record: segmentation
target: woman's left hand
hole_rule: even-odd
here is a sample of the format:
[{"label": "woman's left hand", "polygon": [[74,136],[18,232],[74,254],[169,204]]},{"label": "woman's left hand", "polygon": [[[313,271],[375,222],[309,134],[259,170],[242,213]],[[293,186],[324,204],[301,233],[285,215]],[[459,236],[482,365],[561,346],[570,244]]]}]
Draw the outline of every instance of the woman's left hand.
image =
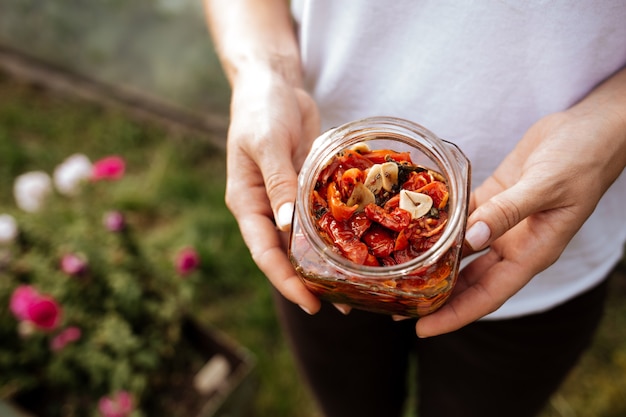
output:
[{"label": "woman's left hand", "polygon": [[448,303],[438,311],[417,321],[416,330],[419,337],[426,337],[446,333],[460,328],[496,310],[534,277],[557,260],[569,242],[591,214],[603,194],[626,167],[626,71],[622,71],[570,110],[545,117],[535,124],[489,178],[472,193],[470,208],[472,212],[468,220],[467,242],[476,251],[487,248],[486,252],[469,264],[460,274],[457,285]]}]

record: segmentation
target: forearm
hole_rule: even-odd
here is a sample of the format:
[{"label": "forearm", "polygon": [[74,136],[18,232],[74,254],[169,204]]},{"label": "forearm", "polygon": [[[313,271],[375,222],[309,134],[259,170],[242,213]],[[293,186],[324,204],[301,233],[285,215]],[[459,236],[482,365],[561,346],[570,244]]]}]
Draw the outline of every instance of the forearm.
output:
[{"label": "forearm", "polygon": [[234,86],[242,75],[253,74],[257,76],[265,74],[282,77],[290,85],[297,87],[301,86],[301,69],[297,42],[287,0],[204,0],[208,26],[220,60],[230,84]]}]

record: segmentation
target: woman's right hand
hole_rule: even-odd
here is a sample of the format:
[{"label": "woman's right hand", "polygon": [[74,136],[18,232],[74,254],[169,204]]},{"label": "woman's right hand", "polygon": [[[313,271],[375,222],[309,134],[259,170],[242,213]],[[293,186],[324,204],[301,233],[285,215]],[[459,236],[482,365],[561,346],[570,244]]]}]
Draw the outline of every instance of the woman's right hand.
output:
[{"label": "woman's right hand", "polygon": [[233,87],[230,124],[227,145],[227,171],[226,204],[237,220],[241,233],[254,261],[281,294],[312,315],[320,309],[320,301],[306,289],[288,259],[286,252],[287,231],[290,226],[297,187],[297,174],[310,148],[311,143],[319,134],[319,114],[313,99],[303,90],[294,86],[283,75],[262,69],[239,73]]},{"label": "woman's right hand", "polygon": [[320,301],[308,291],[296,274],[286,255],[286,233],[282,232],[289,228],[296,194],[297,172],[310,148],[310,144],[319,132],[319,117],[317,108],[311,97],[302,90],[302,73],[297,36],[287,0],[204,0],[207,22],[217,52],[232,89],[231,116],[227,147],[227,178],[226,203],[238,222],[243,237],[255,262],[281,294],[311,314],[320,309]]}]

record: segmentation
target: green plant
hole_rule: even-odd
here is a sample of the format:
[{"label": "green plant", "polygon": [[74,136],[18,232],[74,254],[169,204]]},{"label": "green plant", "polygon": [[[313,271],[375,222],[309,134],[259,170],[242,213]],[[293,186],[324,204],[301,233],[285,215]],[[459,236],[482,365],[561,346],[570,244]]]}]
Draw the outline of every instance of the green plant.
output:
[{"label": "green plant", "polygon": [[0,376],[0,398],[29,395],[46,395],[56,399],[41,411],[47,416],[64,415],[101,415],[105,417],[141,416],[147,393],[158,391],[167,379],[168,362],[175,360],[183,342],[181,327],[192,303],[199,256],[193,247],[183,246],[176,240],[145,240],[146,231],[165,221],[148,201],[139,199],[135,205],[124,205],[125,160],[117,156],[107,157],[92,164],[85,155],[75,155],[58,165],[51,180],[44,171],[31,171],[16,178],[14,189],[16,207],[3,207],[6,211],[0,218]]}]

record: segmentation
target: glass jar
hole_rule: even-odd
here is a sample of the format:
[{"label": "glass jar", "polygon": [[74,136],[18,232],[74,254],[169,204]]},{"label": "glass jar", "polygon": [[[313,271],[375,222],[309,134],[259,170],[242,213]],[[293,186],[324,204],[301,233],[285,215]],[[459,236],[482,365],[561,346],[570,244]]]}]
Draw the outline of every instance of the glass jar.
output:
[{"label": "glass jar", "polygon": [[[351,122],[326,132],[316,139],[298,177],[298,190],[289,244],[289,258],[308,289],[322,299],[335,303],[347,304],[355,308],[381,313],[417,317],[431,313],[441,307],[449,297],[458,275],[468,213],[468,205],[470,190],[470,163],[456,145],[441,139],[424,127],[406,120],[388,117],[373,117]],[[402,263],[382,266],[369,266],[355,263],[342,255],[335,246],[321,236],[316,224],[317,218],[312,206],[311,197],[321,172],[340,151],[362,145],[364,142],[371,150],[388,149],[399,152],[409,152],[412,162],[441,174],[448,186],[449,198],[446,206],[448,218],[439,238],[432,246],[420,255]]]}]

